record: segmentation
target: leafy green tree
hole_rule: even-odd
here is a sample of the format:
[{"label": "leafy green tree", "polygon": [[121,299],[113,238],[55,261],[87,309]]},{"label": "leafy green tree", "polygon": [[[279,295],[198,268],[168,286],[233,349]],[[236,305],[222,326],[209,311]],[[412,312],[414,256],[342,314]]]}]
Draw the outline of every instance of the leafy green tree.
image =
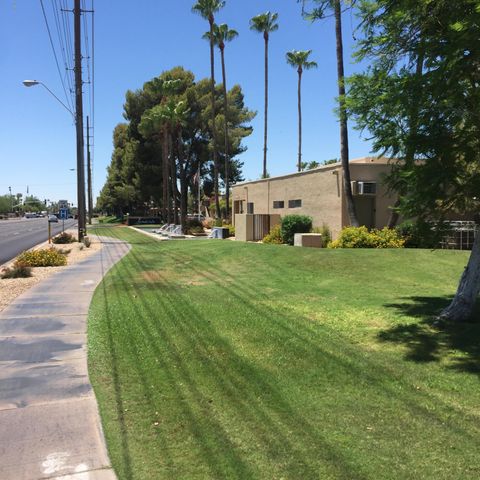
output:
[{"label": "leafy green tree", "polygon": [[[363,0],[359,7],[364,36],[359,43],[358,58],[370,60],[370,66],[364,74],[356,75],[351,79],[349,107],[359,127],[370,131],[374,151],[402,160],[392,165],[392,173],[387,179],[392,190],[399,192],[398,210],[407,217],[416,218],[420,221],[438,221],[440,225],[446,218],[479,210],[480,174],[480,116],[478,108],[480,101],[480,48],[480,5],[478,1],[460,0],[453,2],[446,0],[411,2],[407,0]],[[456,321],[465,320],[471,316],[480,290],[480,235],[477,234],[468,264],[462,275],[456,295],[448,307],[441,312],[439,318]]]},{"label": "leafy green tree", "polygon": [[268,11],[266,13],[257,15],[250,20],[250,29],[263,34],[265,46],[264,62],[265,64],[265,77],[264,88],[265,92],[264,99],[265,99],[264,106],[264,144],[263,169],[262,178],[267,178],[267,150],[268,104],[268,49],[270,33],[278,30],[279,26],[277,22],[278,17],[278,13],[272,13]]},{"label": "leafy green tree", "polygon": [[[347,116],[343,50],[342,25],[342,4],[348,3],[352,4],[354,0],[317,0],[297,0],[297,2],[302,2],[302,12],[306,19],[313,21],[325,19],[329,11],[333,12],[335,20],[336,53],[337,61],[337,72],[340,130],[340,149],[343,174],[343,184],[349,221],[352,226],[359,226],[351,185],[351,180],[349,162],[348,127]],[[305,8],[306,3],[312,3],[313,7],[311,11],[307,12]]]},{"label": "leafy green tree", "polygon": [[8,194],[0,196],[0,214],[5,214],[11,212],[11,207],[12,203],[11,196]]},{"label": "leafy green tree", "polygon": [[312,50],[304,51],[298,51],[292,50],[286,54],[287,63],[297,69],[298,77],[298,87],[297,91],[298,103],[298,150],[297,171],[301,172],[302,168],[301,154],[302,140],[302,123],[301,100],[301,82],[303,71],[318,67],[317,63],[313,61],[308,60]]},{"label": "leafy green tree", "polygon": [[[226,74],[224,54],[225,47],[225,43],[231,41],[238,36],[238,31],[231,29],[230,30],[227,24],[222,24],[220,25],[214,24],[213,33],[213,38],[215,45],[217,45],[221,54],[222,75],[223,83],[223,93],[224,103],[223,107],[224,115],[224,131],[225,139],[224,143],[225,147],[224,153],[225,157],[224,167],[225,165],[225,174],[224,174],[226,194],[226,205],[225,218],[229,219],[229,173],[228,169],[229,163],[229,157],[228,146],[229,142],[228,135],[228,101],[226,81]],[[210,32],[207,32],[203,37],[210,39]]]},{"label": "leafy green tree", "polygon": [[[188,191],[197,191],[199,185],[193,180],[199,168],[204,179],[204,185],[213,187],[214,171],[212,163],[212,132],[210,90],[210,82],[208,78],[196,82],[192,73],[180,67],[176,67],[145,83],[140,90],[127,92],[124,113],[127,123],[117,126],[114,136],[114,151],[108,171],[107,181],[97,202],[97,207],[116,214],[142,212],[153,206],[165,206],[165,220],[170,207],[170,222],[180,206],[180,223],[186,214]],[[234,157],[245,151],[241,140],[253,131],[248,124],[255,115],[245,107],[242,89],[236,84],[227,93],[228,100],[229,130],[228,141],[229,163],[228,168],[230,181],[240,181],[242,162]],[[215,88],[215,104],[217,133],[224,124],[224,116],[221,112],[224,99],[222,85]],[[125,190],[114,187],[134,185],[134,197],[125,194]],[[220,132],[219,141],[225,141]],[[129,204],[124,204],[127,197]]]},{"label": "leafy green tree", "polygon": [[215,202],[217,215],[220,210],[218,180],[219,180],[218,173],[217,148],[215,121],[216,117],[215,110],[215,81],[214,58],[214,34],[213,30],[215,21],[214,15],[225,6],[225,1],[221,0],[198,0],[191,9],[195,13],[200,14],[203,18],[208,20],[210,29],[209,31],[210,35],[210,59],[211,75],[210,80],[211,102],[211,117],[212,127],[213,153],[214,179]]}]

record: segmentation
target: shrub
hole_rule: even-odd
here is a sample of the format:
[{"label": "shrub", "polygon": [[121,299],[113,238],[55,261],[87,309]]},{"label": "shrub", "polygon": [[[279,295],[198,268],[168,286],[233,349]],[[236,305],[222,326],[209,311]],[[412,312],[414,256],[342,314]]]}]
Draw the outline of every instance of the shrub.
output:
[{"label": "shrub", "polygon": [[342,230],[338,239],[329,243],[328,248],[402,248],[404,245],[404,241],[396,230],[385,227],[381,230],[375,229],[369,231],[367,227],[363,226],[359,227],[347,227]]},{"label": "shrub", "polygon": [[73,243],[77,241],[75,237],[72,235],[66,232],[62,232],[62,233],[52,238],[52,242],[55,244],[66,244]]},{"label": "shrub", "polygon": [[308,216],[300,215],[288,215],[283,217],[281,223],[281,232],[283,240],[286,243],[293,245],[294,241],[294,233],[307,233],[311,231],[312,227],[312,218]]},{"label": "shrub", "polygon": [[63,266],[67,264],[66,256],[62,254],[54,248],[52,248],[29,251],[25,251],[20,254],[17,258],[17,262],[23,263],[27,266],[34,267]]},{"label": "shrub", "polygon": [[328,226],[324,223],[321,227],[315,227],[312,229],[312,233],[318,233],[322,235],[322,243],[325,248],[332,240],[331,236],[331,232]]},{"label": "shrub", "polygon": [[404,238],[405,242],[405,247],[410,248],[422,248],[431,249],[440,247],[440,242],[443,236],[448,233],[448,226],[440,224],[435,227],[427,222],[420,220],[415,221],[407,220],[396,227],[396,230],[400,236]]},{"label": "shrub", "polygon": [[0,276],[2,279],[19,278],[26,278],[32,276],[31,267],[27,265],[23,262],[17,260],[13,265],[13,266],[8,268],[4,268]]},{"label": "shrub", "polygon": [[214,223],[213,219],[206,219],[201,222],[203,227],[207,229],[211,229],[214,224]]},{"label": "shrub", "polygon": [[185,234],[191,234],[189,235],[205,233],[204,232],[203,227],[201,221],[195,218],[190,218],[192,219],[187,219],[186,223]]},{"label": "shrub", "polygon": [[218,227],[222,227],[223,225],[223,220],[220,218],[218,218],[214,220],[213,226]]},{"label": "shrub", "polygon": [[283,244],[283,239],[281,230],[281,226],[282,225],[278,224],[271,228],[271,229],[269,233],[263,239],[263,243],[272,244]]},{"label": "shrub", "polygon": [[84,236],[83,241],[84,246],[87,248],[89,248],[91,245],[91,241],[89,237],[88,236]]}]

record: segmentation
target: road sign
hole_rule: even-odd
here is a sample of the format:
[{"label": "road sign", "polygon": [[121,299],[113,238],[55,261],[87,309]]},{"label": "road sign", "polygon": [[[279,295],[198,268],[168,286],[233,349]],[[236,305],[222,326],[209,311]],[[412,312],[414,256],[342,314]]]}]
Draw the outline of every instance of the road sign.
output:
[{"label": "road sign", "polygon": [[68,209],[68,201],[66,200],[59,200],[58,203],[58,207],[60,210],[63,209]]},{"label": "road sign", "polygon": [[62,219],[64,220],[68,218],[68,209],[66,208],[61,208],[60,211],[60,219]]}]

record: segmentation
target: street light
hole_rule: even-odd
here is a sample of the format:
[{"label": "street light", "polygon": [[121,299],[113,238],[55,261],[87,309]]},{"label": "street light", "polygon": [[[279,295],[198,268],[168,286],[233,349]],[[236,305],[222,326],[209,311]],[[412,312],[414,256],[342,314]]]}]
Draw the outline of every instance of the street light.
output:
[{"label": "street light", "polygon": [[77,111],[75,113],[52,92],[43,82],[36,80],[25,80],[22,82],[25,87],[30,87],[38,85],[42,85],[72,116],[76,127],[77,135],[77,192],[78,214],[78,241],[82,240],[86,232],[85,203],[85,189],[84,168],[83,141],[82,112],[77,103]]},{"label": "street light", "polygon": [[43,82],[36,80],[25,80],[22,82],[24,86],[29,87],[40,85],[44,87],[71,115],[75,121],[75,115],[68,106],[59,99]]}]

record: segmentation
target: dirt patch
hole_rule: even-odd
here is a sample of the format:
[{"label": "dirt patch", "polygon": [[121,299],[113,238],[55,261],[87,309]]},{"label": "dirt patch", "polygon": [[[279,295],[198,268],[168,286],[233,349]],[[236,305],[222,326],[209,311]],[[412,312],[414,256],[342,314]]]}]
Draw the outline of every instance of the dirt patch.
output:
[{"label": "dirt patch", "polygon": [[141,273],[140,275],[140,279],[148,283],[155,283],[167,285],[167,284],[179,286],[201,286],[206,284],[206,279],[201,276],[196,274],[178,273],[171,270],[166,271],[158,270],[149,270]]}]

